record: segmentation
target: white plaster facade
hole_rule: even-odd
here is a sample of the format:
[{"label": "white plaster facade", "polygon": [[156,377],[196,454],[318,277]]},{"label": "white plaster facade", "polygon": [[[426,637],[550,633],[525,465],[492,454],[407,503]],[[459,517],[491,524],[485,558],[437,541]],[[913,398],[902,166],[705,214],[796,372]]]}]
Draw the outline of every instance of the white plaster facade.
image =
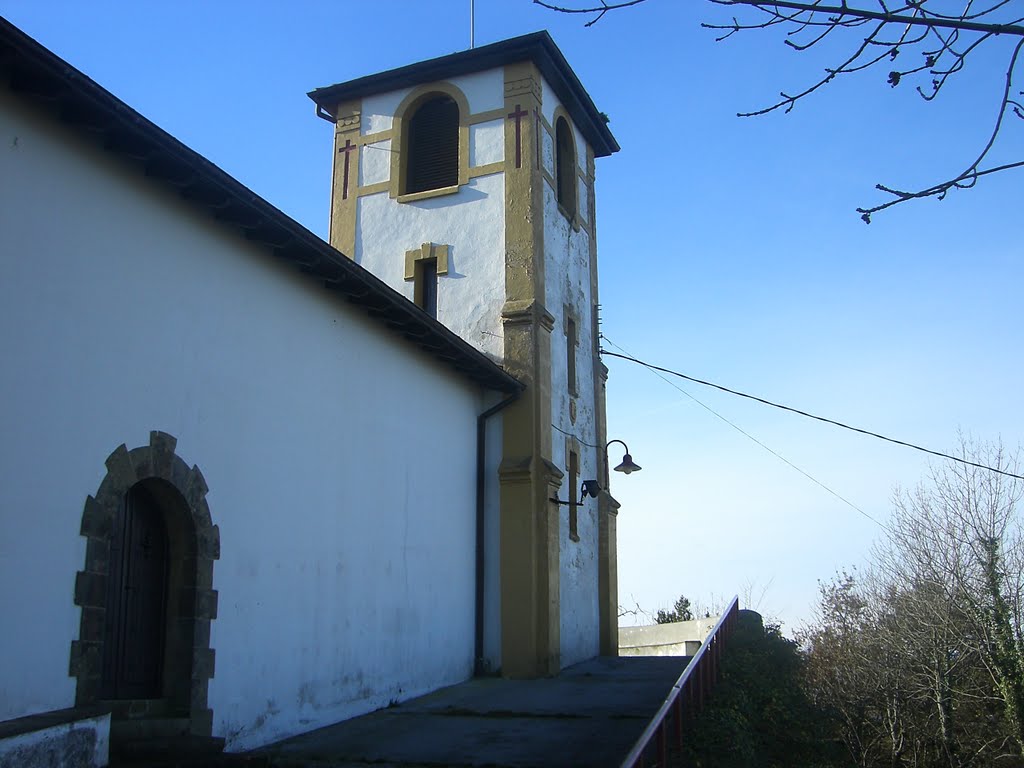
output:
[{"label": "white plaster facade", "polygon": [[[551,369],[553,462],[566,473],[561,499],[580,498],[580,482],[591,479],[600,481],[595,406],[594,363],[598,342],[593,338],[595,297],[591,295],[591,233],[583,226],[574,226],[559,208],[554,188],[547,182],[544,188],[545,303],[555,319],[552,341]],[[566,666],[599,654],[599,636],[594,629],[599,624],[598,581],[598,499],[587,497],[577,510],[577,542],[569,537],[568,506],[560,507],[562,533],[560,543],[561,661]],[[590,190],[585,178],[587,147],[578,130],[569,122],[577,143],[577,166],[580,174],[578,200],[580,219],[585,222]],[[566,320],[569,315],[575,320],[577,340],[575,351],[576,396],[569,393]],[[577,487],[569,487],[566,443],[574,438],[578,450],[579,474]],[[552,115],[559,105],[553,92],[545,88],[544,113]],[[553,156],[550,177],[554,177]]]},{"label": "white plaster facade", "polygon": [[504,302],[504,176],[498,173],[472,179],[455,194],[407,203],[397,203],[386,191],[359,197],[354,260],[412,301],[414,285],[404,277],[406,251],[418,249],[426,242],[449,245],[449,273],[438,277],[437,318],[453,331],[496,361],[502,358],[501,308]]},{"label": "white plaster facade", "polygon": [[79,609],[73,602],[75,574],[83,565],[85,541],[79,532],[84,502],[105,476],[104,460],[118,445],[145,446],[151,429],[178,437],[177,453],[204,473],[213,522],[220,528],[221,556],[213,573],[220,607],[210,635],[217,666],[208,688],[216,735],[226,737],[228,750],[240,750],[349,717],[470,677],[473,668],[475,428],[477,415],[489,404],[480,388],[411,347],[333,294],[143,176],[139,169],[86,143],[57,121],[26,108],[3,90],[0,106],[0,323],[7,330],[0,338],[0,485],[5,493],[0,524],[0,616],[20,631],[0,633],[0,720],[74,705],[75,680],[68,675],[69,649],[79,630]]},{"label": "white plaster facade", "polygon": [[476,124],[470,126],[470,154],[469,163],[472,168],[502,161],[504,152],[504,119],[498,119]]},{"label": "white plaster facade", "polygon": [[[414,283],[405,277],[405,253],[427,243],[448,244],[448,274],[438,276],[437,319],[498,363],[503,359],[503,332],[501,313],[505,298],[505,190],[503,173],[495,172],[473,177],[454,194],[411,202],[397,202],[386,189],[358,197],[353,260],[410,299],[414,298]],[[373,141],[373,136],[393,129],[393,116],[412,89],[404,88],[363,98],[361,105],[360,133],[369,139],[360,152],[360,186],[390,182],[393,139]],[[498,485],[489,482],[485,492],[484,670],[501,668],[500,540]],[[445,83],[461,93],[470,107],[469,118],[503,108],[503,72],[498,69],[453,78]],[[471,170],[504,160],[504,118],[469,123],[469,165]],[[489,420],[486,438],[486,477],[496,478],[501,456],[501,418]]]}]

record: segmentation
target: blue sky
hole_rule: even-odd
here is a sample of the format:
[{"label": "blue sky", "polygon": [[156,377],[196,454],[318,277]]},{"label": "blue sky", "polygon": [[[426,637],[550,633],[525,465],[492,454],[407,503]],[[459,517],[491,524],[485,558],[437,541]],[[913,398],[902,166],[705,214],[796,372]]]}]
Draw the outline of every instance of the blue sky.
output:
[{"label": "blue sky", "polygon": [[[1017,447],[1024,427],[1020,405],[1022,249],[1018,232],[1021,173],[991,177],[974,190],[896,207],[865,226],[853,209],[883,201],[873,184],[926,185],[967,166],[988,133],[1002,77],[999,57],[982,51],[938,102],[926,105],[908,87],[888,88],[885,69],[834,83],[787,114],[740,120],[734,113],[766,105],[781,90],[793,90],[821,72],[831,59],[789,51],[775,33],[748,33],[717,45],[700,20],[728,20],[728,13],[709,3],[654,0],[585,29],[581,18],[554,14],[523,0],[476,0],[476,44],[547,28],[610,123],[623,151],[598,161],[598,221],[604,332],[610,340],[641,359],[939,450],[952,449],[958,429]],[[468,47],[469,0],[395,0],[271,3],[0,0],[0,13],[145,115],[320,235],[326,236],[332,128],[316,117],[307,90]],[[618,521],[620,602],[652,611],[669,606],[681,592],[702,603],[753,588],[762,610],[794,629],[809,615],[819,580],[863,560],[880,528],[658,377],[625,361],[609,359],[609,437],[625,439],[643,472],[612,481],[622,508]],[[894,486],[913,486],[927,469],[928,457],[680,381],[683,389],[879,521],[885,522]],[[1009,125],[995,159],[1019,159],[1024,149],[1020,125]]]}]

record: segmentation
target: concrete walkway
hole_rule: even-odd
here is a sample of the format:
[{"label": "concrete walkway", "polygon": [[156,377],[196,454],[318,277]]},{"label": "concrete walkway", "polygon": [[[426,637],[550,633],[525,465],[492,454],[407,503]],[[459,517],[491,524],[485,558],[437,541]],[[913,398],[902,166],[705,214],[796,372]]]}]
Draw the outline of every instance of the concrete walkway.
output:
[{"label": "concrete walkway", "polygon": [[475,679],[402,704],[265,747],[249,754],[266,756],[273,765],[318,768],[468,766],[550,768],[570,766],[617,766],[647,725],[687,663],[686,657],[599,658],[575,665],[554,678],[534,680]]}]

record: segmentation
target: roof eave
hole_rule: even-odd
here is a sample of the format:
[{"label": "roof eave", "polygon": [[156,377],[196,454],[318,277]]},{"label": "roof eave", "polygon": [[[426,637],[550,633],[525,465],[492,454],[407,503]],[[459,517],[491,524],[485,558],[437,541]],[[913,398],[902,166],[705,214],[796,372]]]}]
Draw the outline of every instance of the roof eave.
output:
[{"label": "roof eave", "polygon": [[172,187],[185,199],[249,241],[259,243],[354,304],[428,354],[482,386],[509,393],[521,391],[525,386],[500,366],[350,259],[202,156],[170,135],[0,16],[0,71],[7,85],[24,96],[51,108],[62,122],[96,139],[105,149],[137,162],[147,176]]},{"label": "roof eave", "polygon": [[332,114],[336,105],[340,102],[492,68],[519,61],[529,60],[534,62],[591,144],[596,157],[609,156],[620,149],[604,118],[555,43],[545,30],[424,61],[310,91],[307,95],[325,112]]}]

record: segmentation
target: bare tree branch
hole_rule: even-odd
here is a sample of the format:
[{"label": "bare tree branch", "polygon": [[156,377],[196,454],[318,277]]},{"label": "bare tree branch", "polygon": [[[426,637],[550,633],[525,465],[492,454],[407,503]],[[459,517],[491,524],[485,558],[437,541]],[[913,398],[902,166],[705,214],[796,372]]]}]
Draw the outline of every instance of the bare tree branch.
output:
[{"label": "bare tree branch", "polygon": [[[955,176],[920,189],[906,190],[887,184],[877,184],[875,188],[892,198],[878,205],[856,208],[867,224],[874,214],[910,200],[932,197],[942,200],[951,189],[969,189],[986,176],[1024,166],[1024,159],[983,167],[1005,125],[1007,112],[1024,120],[1024,91],[1014,92],[1013,81],[1024,39],[1024,17],[1014,15],[1021,7],[1009,0],[991,0],[975,8],[976,0],[968,0],[961,5],[941,0],[903,0],[891,6],[884,0],[877,0],[877,9],[863,0],[857,6],[844,1],[827,3],[823,0],[710,0],[713,5],[743,7],[760,16],[749,19],[732,18],[730,23],[702,23],[705,28],[722,32],[715,40],[721,42],[740,32],[779,28],[785,31],[784,44],[795,52],[803,52],[826,45],[854,43],[822,76],[798,91],[781,91],[778,100],[763,108],[737,113],[742,117],[759,116],[778,110],[788,113],[801,101],[842,75],[860,73],[886,62],[906,61],[908,54],[916,51],[921,57],[904,68],[888,70],[885,81],[894,88],[910,78],[929,78],[928,83],[916,85],[915,91],[927,102],[937,98],[951,78],[963,71],[968,58],[984,46],[993,46],[1004,40],[1014,43],[1003,71],[1002,91],[992,128],[975,160]],[[556,12],[593,15],[585,26],[593,26],[609,12],[634,7],[647,0],[635,0],[567,5],[541,0],[533,2]]]},{"label": "bare tree branch", "polygon": [[1024,27],[1016,23],[1024,19],[1018,19],[1014,22],[1006,24],[975,22],[964,17],[934,14],[924,9],[924,3],[908,2],[903,8],[917,10],[917,15],[907,15],[886,11],[872,11],[868,9],[849,6],[844,3],[838,6],[828,5],[818,2],[793,2],[785,0],[711,0],[714,4],[727,5],[747,5],[756,7],[762,10],[769,6],[776,9],[781,8],[813,13],[821,13],[832,17],[827,23],[831,25],[838,23],[845,17],[852,17],[856,19],[871,19],[890,24],[933,27],[1001,34],[1024,36]]},{"label": "bare tree branch", "polygon": [[595,18],[585,24],[586,27],[590,27],[602,18],[606,12],[620,9],[641,4],[646,0],[623,0],[623,2],[611,3],[607,3],[602,0],[602,5],[599,7],[584,9],[576,9],[550,4],[541,0],[533,0],[534,4],[539,5],[553,11],[571,14],[598,14]]},{"label": "bare tree branch", "polygon": [[1002,99],[994,126],[987,142],[974,162],[957,177],[920,191],[910,192],[894,189],[881,184],[877,185],[878,189],[896,198],[886,203],[868,208],[857,208],[865,222],[869,223],[872,214],[911,199],[935,196],[942,200],[951,188],[971,188],[979,178],[993,173],[1024,166],[1024,161],[1020,161],[982,170],[979,167],[993,147],[1002,128],[1003,122],[1008,110],[1012,109],[1017,116],[1021,117],[1020,103],[1012,99],[1012,79],[1019,54],[1024,44],[1023,38],[1016,45],[1005,73],[1005,82]]}]

